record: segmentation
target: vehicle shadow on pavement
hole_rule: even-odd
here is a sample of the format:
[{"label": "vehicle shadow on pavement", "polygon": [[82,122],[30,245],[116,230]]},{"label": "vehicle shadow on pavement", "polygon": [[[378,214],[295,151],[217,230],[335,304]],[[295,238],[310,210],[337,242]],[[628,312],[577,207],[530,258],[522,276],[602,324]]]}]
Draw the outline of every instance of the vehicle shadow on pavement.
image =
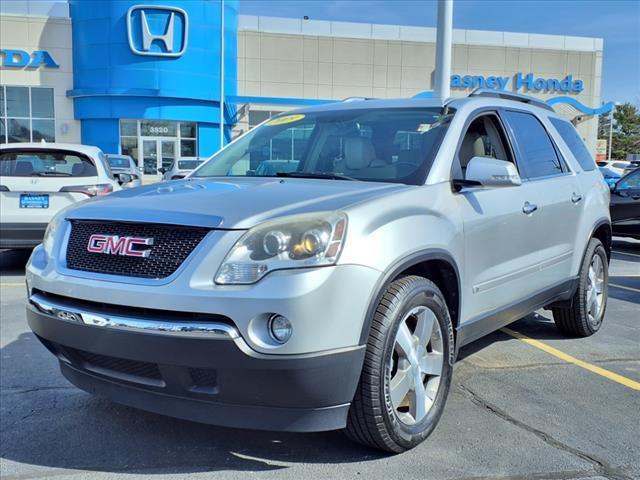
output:
[{"label": "vehicle shadow on pavement", "polygon": [[94,397],[74,387],[63,378],[51,356],[31,333],[22,333],[17,339],[2,348],[0,443],[1,457],[6,460],[46,468],[79,469],[103,472],[142,472],[152,474],[187,473],[222,471],[268,471],[286,469],[292,464],[303,463],[319,464],[326,463],[359,462],[384,458],[385,454],[361,447],[351,442],[340,432],[301,434],[228,429],[194,423],[137,410]]},{"label": "vehicle shadow on pavement", "polygon": [[15,276],[24,275],[25,271],[25,267],[31,253],[31,250],[0,250],[0,275],[5,276]]}]

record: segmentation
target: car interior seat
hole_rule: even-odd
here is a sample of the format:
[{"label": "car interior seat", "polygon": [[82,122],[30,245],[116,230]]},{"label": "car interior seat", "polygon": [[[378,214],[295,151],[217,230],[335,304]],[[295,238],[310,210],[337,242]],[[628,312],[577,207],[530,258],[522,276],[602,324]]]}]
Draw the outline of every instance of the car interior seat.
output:
[{"label": "car interior seat", "polygon": [[17,176],[30,176],[34,173],[34,169],[32,163],[28,161],[18,161],[15,166],[14,175]]}]

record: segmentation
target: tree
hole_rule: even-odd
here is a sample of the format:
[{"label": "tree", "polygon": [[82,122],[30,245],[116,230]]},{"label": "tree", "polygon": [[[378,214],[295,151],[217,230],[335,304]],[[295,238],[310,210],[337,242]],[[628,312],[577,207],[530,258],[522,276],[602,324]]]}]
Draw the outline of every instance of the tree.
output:
[{"label": "tree", "polygon": [[[630,103],[626,103],[615,107],[613,118],[613,134],[611,150],[613,159],[618,159],[625,160],[628,154],[640,153],[640,110],[634,105]],[[598,137],[609,139],[610,115],[601,115],[599,119],[598,130]]]}]

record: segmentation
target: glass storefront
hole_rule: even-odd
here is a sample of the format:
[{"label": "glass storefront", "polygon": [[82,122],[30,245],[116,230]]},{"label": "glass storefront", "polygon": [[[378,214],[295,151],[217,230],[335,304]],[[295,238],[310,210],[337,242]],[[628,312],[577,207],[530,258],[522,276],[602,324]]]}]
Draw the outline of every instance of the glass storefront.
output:
[{"label": "glass storefront", "polygon": [[161,168],[169,169],[176,158],[197,157],[197,122],[179,122],[152,120],[124,120],[120,121],[120,135],[121,153],[130,156],[137,161],[145,175],[158,175]]},{"label": "glass storefront", "polygon": [[44,140],[48,142],[55,142],[54,88],[9,86],[0,86],[0,143],[37,142]]}]

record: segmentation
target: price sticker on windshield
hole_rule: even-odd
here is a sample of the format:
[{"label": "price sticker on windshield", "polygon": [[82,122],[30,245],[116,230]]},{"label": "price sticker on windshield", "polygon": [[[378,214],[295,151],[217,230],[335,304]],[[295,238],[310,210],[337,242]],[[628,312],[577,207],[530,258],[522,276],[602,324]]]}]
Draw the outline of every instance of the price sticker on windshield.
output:
[{"label": "price sticker on windshield", "polygon": [[296,122],[302,120],[306,116],[303,114],[297,114],[291,115],[276,118],[265,123],[268,126],[274,126],[286,124]]}]

